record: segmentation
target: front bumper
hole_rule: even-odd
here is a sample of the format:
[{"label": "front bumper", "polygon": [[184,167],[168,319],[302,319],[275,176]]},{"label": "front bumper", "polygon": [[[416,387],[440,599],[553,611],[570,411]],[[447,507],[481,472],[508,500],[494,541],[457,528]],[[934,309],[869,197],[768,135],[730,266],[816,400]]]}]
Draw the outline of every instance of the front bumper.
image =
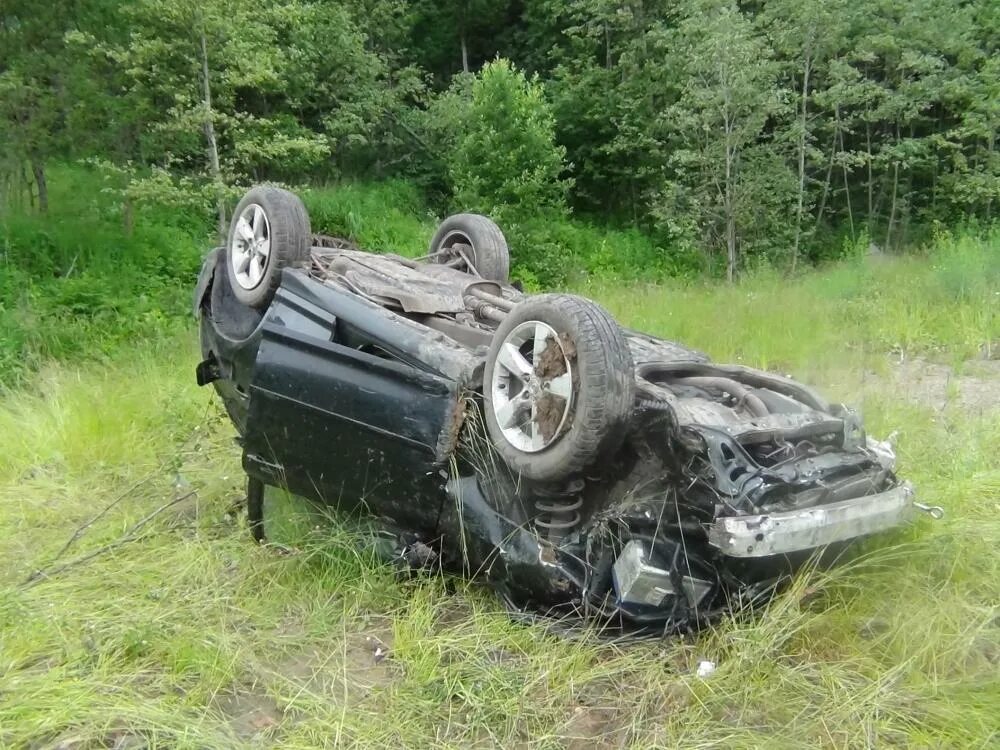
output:
[{"label": "front bumper", "polygon": [[709,526],[708,535],[710,544],[727,556],[739,558],[757,558],[809,550],[894,528],[912,519],[917,509],[913,502],[914,490],[908,482],[881,493],[798,510],[757,515],[719,518]]}]

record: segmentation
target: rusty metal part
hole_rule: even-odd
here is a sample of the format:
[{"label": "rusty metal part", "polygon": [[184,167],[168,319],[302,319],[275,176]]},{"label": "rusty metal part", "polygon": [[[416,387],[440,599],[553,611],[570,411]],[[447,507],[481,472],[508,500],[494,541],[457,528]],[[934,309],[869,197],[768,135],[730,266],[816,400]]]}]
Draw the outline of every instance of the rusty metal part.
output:
[{"label": "rusty metal part", "polygon": [[580,512],[583,502],[580,492],[584,489],[584,481],[576,480],[567,487],[557,491],[551,490],[536,490],[535,508],[541,514],[535,517],[535,524],[545,535],[548,541],[555,546],[559,545],[563,538],[579,524],[582,518]]},{"label": "rusty metal part", "polygon": [[466,296],[470,295],[488,303],[491,305],[507,312],[513,309],[515,303],[499,295],[488,292],[483,288],[487,283],[499,289],[499,285],[493,282],[478,282],[467,286],[465,292]]},{"label": "rusty metal part", "polygon": [[508,311],[500,308],[476,296],[470,294],[464,296],[464,301],[466,308],[472,312],[477,318],[489,321],[495,323],[500,323],[506,316]]}]

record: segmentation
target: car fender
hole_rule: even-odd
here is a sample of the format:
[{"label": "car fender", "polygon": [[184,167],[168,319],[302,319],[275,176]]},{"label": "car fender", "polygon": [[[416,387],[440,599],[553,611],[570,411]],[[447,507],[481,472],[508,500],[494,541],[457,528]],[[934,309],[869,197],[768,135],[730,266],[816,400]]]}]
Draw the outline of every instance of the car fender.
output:
[{"label": "car fender", "polygon": [[193,297],[193,314],[196,319],[200,318],[203,305],[206,296],[211,288],[220,253],[225,248],[219,247],[212,250],[204,259],[198,278]]}]

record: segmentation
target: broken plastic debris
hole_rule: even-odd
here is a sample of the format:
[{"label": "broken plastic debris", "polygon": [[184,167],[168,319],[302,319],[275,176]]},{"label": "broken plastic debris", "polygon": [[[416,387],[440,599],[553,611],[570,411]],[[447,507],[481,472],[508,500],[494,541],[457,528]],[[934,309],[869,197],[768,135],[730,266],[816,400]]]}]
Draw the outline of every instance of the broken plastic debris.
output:
[{"label": "broken plastic debris", "polygon": [[701,678],[706,678],[712,674],[713,674],[716,669],[716,665],[714,662],[707,660],[703,660],[698,663],[696,671],[696,675]]},{"label": "broken plastic debris", "polygon": [[896,456],[894,448],[894,442],[898,433],[894,432],[883,441],[880,441],[870,436],[867,437],[867,447],[874,455],[879,464],[885,469],[892,471],[895,469],[896,461]]}]

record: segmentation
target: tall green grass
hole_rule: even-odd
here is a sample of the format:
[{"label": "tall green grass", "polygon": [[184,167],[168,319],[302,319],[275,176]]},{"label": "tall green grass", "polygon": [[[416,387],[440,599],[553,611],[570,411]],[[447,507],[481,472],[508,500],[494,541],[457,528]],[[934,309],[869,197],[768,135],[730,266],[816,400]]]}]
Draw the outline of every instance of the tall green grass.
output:
[{"label": "tall green grass", "polygon": [[[196,342],[186,335],[159,339],[101,364],[46,366],[31,389],[9,394],[0,403],[0,634],[0,746],[16,748],[76,741],[79,747],[103,747],[125,737],[142,738],[154,747],[195,748],[357,746],[511,746],[758,747],[987,746],[996,731],[1000,578],[998,503],[1000,426],[997,413],[942,412],[901,399],[888,382],[867,383],[867,413],[872,430],[902,429],[901,472],[916,483],[923,500],[945,506],[948,516],[871,542],[858,559],[830,573],[808,574],[769,607],[696,636],[635,645],[605,644],[588,636],[569,641],[510,620],[497,601],[479,586],[440,576],[399,579],[343,521],[275,491],[267,497],[272,536],[288,550],[252,546],[233,505],[242,495],[238,447],[213,395],[191,382]],[[77,559],[115,540],[151,511],[192,491],[196,494],[156,518],[138,539],[25,588],[22,582],[49,562],[74,532],[114,499],[124,499],[83,533],[62,561]],[[701,658],[717,662],[716,673],[703,680],[693,673]],[[857,344],[842,327],[824,334],[844,348]],[[699,312],[670,317],[690,326]],[[715,350],[723,341],[705,337],[701,346]],[[809,313],[793,306],[790,317]]]},{"label": "tall green grass", "polygon": [[855,368],[886,361],[886,355],[942,357],[957,362],[975,358],[997,358],[1000,341],[1000,231],[983,238],[943,235],[922,254],[893,258],[858,258],[829,266],[792,281],[770,268],[755,272],[733,287],[707,281],[625,285],[597,280],[574,288],[603,302],[613,313],[639,327],[703,349],[717,359],[788,371],[818,381],[832,369]]},{"label": "tall green grass", "polygon": [[301,195],[309,213],[313,231],[350,239],[366,250],[395,253],[415,257],[425,254],[436,223],[415,186],[402,180],[392,180],[378,183],[343,183],[301,190]]},{"label": "tall green grass", "polygon": [[133,228],[128,232],[122,206],[117,200],[111,185],[89,170],[57,166],[50,175],[50,211],[46,214],[9,211],[0,206],[0,385],[20,382],[47,360],[73,357],[100,358],[139,340],[158,337],[165,331],[180,331],[189,308],[191,284],[207,241],[203,220],[168,210],[138,212],[133,218]]},{"label": "tall green grass", "polygon": [[[807,574],[766,609],[727,621],[695,637],[624,646],[585,635],[572,641],[512,620],[488,591],[444,575],[401,578],[376,559],[370,542],[345,522],[277,491],[268,495],[268,520],[277,548],[252,546],[235,505],[243,495],[238,446],[212,392],[192,383],[197,346],[191,331],[161,333],[95,362],[42,363],[28,386],[0,399],[0,747],[104,747],[133,740],[167,748],[524,746],[533,747],[986,747],[995,742],[1000,701],[1000,556],[1000,467],[1000,413],[921,403],[899,388],[892,362],[916,354],[948,364],[996,351],[995,244],[945,238],[928,257],[844,264],[791,281],[764,272],[736,287],[711,284],[588,284],[627,324],[683,341],[724,359],[787,370],[845,393],[863,394],[867,424],[876,435],[899,430],[900,473],[915,483],[923,501],[946,507],[945,521],[926,521],[867,543],[854,560],[832,572]],[[115,500],[113,508],[86,529],[57,563],[80,563],[25,586],[92,517]],[[133,525],[176,498],[187,498],[156,516],[135,538],[89,560],[86,556],[123,538]],[[716,662],[718,671],[703,680],[693,671],[702,658]]]}]

